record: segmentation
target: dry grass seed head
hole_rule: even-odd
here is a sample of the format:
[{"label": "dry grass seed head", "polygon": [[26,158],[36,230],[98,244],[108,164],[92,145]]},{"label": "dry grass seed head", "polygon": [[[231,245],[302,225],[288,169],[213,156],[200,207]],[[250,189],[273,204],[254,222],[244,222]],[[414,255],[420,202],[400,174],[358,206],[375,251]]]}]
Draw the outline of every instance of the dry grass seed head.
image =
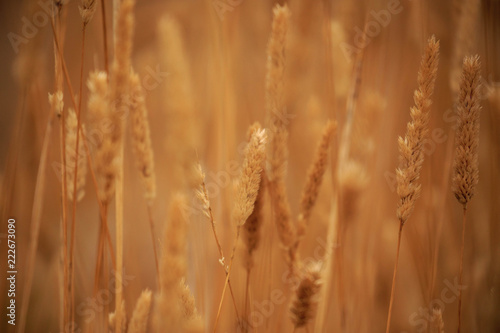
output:
[{"label": "dry grass seed head", "polygon": [[136,305],[132,314],[128,328],[128,333],[146,333],[148,325],[149,319],[149,315],[152,299],[152,294],[151,290],[147,289],[142,292],[137,301]]},{"label": "dry grass seed head", "polygon": [[254,132],[245,150],[245,155],[238,187],[236,197],[235,207],[233,213],[233,219],[238,227],[244,224],[254,209],[254,205],[258,192],[261,179],[261,174],[262,168],[265,158],[265,148],[267,140],[266,132],[263,128]]},{"label": "dry grass seed head", "polygon": [[[76,152],[75,149],[77,138],[77,129],[78,123],[77,116],[73,108],[69,108],[66,120],[66,149],[65,147],[67,166],[67,175],[68,179],[67,184],[67,192],[69,200],[73,201],[75,169],[74,168],[75,164],[78,164],[78,172],[76,182],[76,201],[80,201],[83,197],[85,193],[84,189],[86,180],[87,168],[87,161],[85,157],[84,144],[83,140],[79,140],[79,144]],[[84,131],[85,127],[82,126],[82,130]]]},{"label": "dry grass seed head", "polygon": [[308,171],[305,185],[302,194],[300,205],[300,213],[298,218],[297,231],[297,237],[301,237],[304,235],[311,212],[316,202],[323,178],[328,162],[328,153],[331,141],[336,128],[336,122],[328,121],[323,130],[322,136],[315,153],[313,161]]},{"label": "dry grass seed head", "polygon": [[432,102],[431,95],[433,94],[438,64],[439,52],[439,43],[433,35],[428,41],[420,65],[418,76],[418,89],[415,90],[414,97],[415,106],[410,109],[411,119],[407,126],[407,131],[404,139],[400,137],[398,140],[400,156],[400,165],[396,171],[397,191],[399,198],[397,209],[397,216],[401,223],[405,223],[413,211],[416,200],[420,196],[421,186],[418,182],[424,158],[423,146],[428,135],[428,127],[430,106]]},{"label": "dry grass seed head", "polygon": [[[258,247],[260,240],[260,229],[263,217],[262,212],[264,203],[265,185],[265,172],[263,168],[260,175],[260,179],[257,196],[254,203],[253,211],[247,219],[243,227],[243,241],[245,245],[243,265],[250,270],[253,266],[253,253]],[[248,141],[250,142],[255,133],[261,130],[261,126],[259,123],[255,123],[248,129]],[[262,166],[266,163],[263,161]]]},{"label": "dry grass seed head", "polygon": [[136,73],[132,73],[130,77],[132,99],[131,100],[131,130],[133,149],[136,159],[136,163],[141,175],[145,190],[145,196],[150,205],[156,196],[156,181],[154,165],[154,157],[151,139],[150,129],[144,93],[139,77]]},{"label": "dry grass seed head", "polygon": [[291,319],[294,327],[299,328],[305,326],[315,315],[318,299],[317,299],[321,286],[320,276],[321,274],[321,263],[316,263],[308,267],[307,267],[300,280],[298,287],[296,288],[290,308]]},{"label": "dry grass seed head", "polygon": [[90,139],[94,142],[96,147],[94,160],[95,170],[99,188],[99,196],[103,203],[109,203],[113,198],[115,187],[114,180],[117,172],[116,165],[116,160],[118,148],[115,142],[113,142],[110,133],[114,125],[109,101],[108,82],[108,78],[106,72],[92,72],[89,77],[87,85],[89,89],[88,110],[91,127],[90,133]]},{"label": "dry grass seed head", "polygon": [[81,15],[84,26],[88,24],[88,23],[92,18],[96,10],[96,6],[97,0],[82,0],[80,5],[79,7],[80,15]]},{"label": "dry grass seed head", "polygon": [[454,164],[453,187],[453,191],[457,199],[463,206],[465,210],[468,203],[473,196],[479,179],[478,155],[479,143],[479,122],[481,106],[480,103],[480,67],[481,67],[478,55],[464,58],[458,101],[457,112],[457,130],[455,142],[456,146]]}]

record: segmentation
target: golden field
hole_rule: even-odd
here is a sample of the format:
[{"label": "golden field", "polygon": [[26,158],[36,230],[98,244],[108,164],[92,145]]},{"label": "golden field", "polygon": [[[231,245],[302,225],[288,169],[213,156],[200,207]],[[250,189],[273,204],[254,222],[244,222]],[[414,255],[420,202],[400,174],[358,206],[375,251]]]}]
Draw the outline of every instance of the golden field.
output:
[{"label": "golden field", "polygon": [[500,61],[500,2],[495,0],[283,1],[216,0],[198,1],[114,0],[28,0],[1,3],[2,56],[0,148],[1,212],[0,249],[3,275],[16,277],[1,280],[2,332],[409,332],[500,332]]}]

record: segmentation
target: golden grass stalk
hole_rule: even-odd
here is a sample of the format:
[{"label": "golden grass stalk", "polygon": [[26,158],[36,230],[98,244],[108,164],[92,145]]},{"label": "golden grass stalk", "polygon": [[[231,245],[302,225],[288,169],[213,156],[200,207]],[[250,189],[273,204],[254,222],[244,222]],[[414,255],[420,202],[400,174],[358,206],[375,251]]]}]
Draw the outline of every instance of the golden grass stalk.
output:
[{"label": "golden grass stalk", "polygon": [[225,283],[220,302],[214,330],[215,331],[220,313],[226,288],[227,287],[239,238],[241,228],[245,223],[253,211],[256,198],[258,194],[261,180],[261,173],[266,154],[265,151],[267,140],[266,130],[262,129],[256,129],[253,133],[249,143],[245,149],[244,158],[241,174],[238,183],[238,189],[236,194],[235,205],[233,209],[232,218],[236,225],[237,231],[236,236],[231,255]]},{"label": "golden grass stalk", "polygon": [[266,182],[265,178],[264,171],[262,171],[260,184],[257,197],[255,201],[254,208],[253,212],[248,218],[246,222],[243,226],[243,241],[245,245],[244,254],[243,265],[247,270],[251,270],[254,265],[253,253],[258,247],[260,243],[260,231],[263,220],[262,212],[264,204],[264,198],[266,186]]},{"label": "golden grass stalk", "polygon": [[429,333],[444,333],[444,324],[442,316],[442,312],[441,309],[435,309],[437,308],[433,309],[432,315],[430,319],[431,323],[429,330]]},{"label": "golden grass stalk", "polygon": [[[248,292],[249,294],[250,274],[254,264],[253,252],[258,248],[260,241],[260,231],[263,220],[263,215],[264,198],[266,187],[266,179],[264,165],[261,172],[258,193],[254,203],[254,207],[252,212],[243,226],[243,242],[245,246],[243,252],[244,259],[243,260],[243,265],[246,269],[246,273],[245,302],[244,300],[245,307],[244,316],[247,316]],[[249,129],[247,133],[248,139],[250,141],[254,133],[261,129],[260,123],[256,122]]]},{"label": "golden grass stalk", "polygon": [[295,329],[307,326],[311,319],[313,319],[315,315],[317,306],[317,300],[321,286],[320,274],[321,266],[320,262],[317,262],[306,268],[295,291],[294,296],[290,305],[290,317]]},{"label": "golden grass stalk", "polygon": [[[87,105],[90,125],[89,138],[94,144],[94,162],[98,192],[98,197],[103,206],[103,210],[100,221],[101,223],[98,240],[98,247],[95,272],[94,285],[94,295],[98,292],[101,269],[106,275],[105,237],[110,238],[107,225],[107,213],[109,204],[113,197],[115,187],[114,180],[114,175],[116,171],[116,145],[112,142],[107,125],[112,120],[112,112],[109,100],[109,94],[108,75],[102,71],[95,71],[90,73],[87,83],[89,94]],[[105,313],[103,316],[105,324],[107,321],[107,317]],[[102,280],[106,283],[107,278],[103,275]]]},{"label": "golden grass stalk", "polygon": [[389,333],[398,263],[402,231],[404,225],[413,211],[416,200],[420,194],[421,186],[418,182],[424,158],[424,153],[423,146],[429,132],[428,127],[430,106],[432,102],[431,97],[433,93],[437,71],[439,55],[439,43],[433,35],[428,41],[420,65],[418,76],[418,88],[414,93],[414,98],[415,106],[411,108],[410,113],[412,119],[407,126],[407,132],[404,139],[399,137],[398,141],[400,154],[400,166],[396,169],[397,191],[399,198],[397,209],[397,216],[400,222],[394,270],[393,275],[386,330],[386,333]]},{"label": "golden grass stalk", "polygon": [[205,183],[205,174],[202,169],[201,164],[198,163],[196,167],[195,172],[198,177],[199,188],[196,192],[196,195],[200,202],[202,206],[202,211],[204,215],[208,218],[211,224],[211,228],[214,236],[220,257],[218,262],[222,265],[227,275],[227,268],[225,262],[225,258],[223,252],[216,230],[216,226],[208,194]]},{"label": "golden grass stalk", "polygon": [[128,99],[130,86],[129,78],[131,69],[131,57],[134,26],[134,12],[135,0],[123,0],[119,5],[116,14],[116,26],[114,39],[115,45],[114,59],[112,65],[110,83],[110,94],[114,129],[111,134],[111,139],[113,143],[120,144],[123,140],[123,136],[124,124],[123,119],[127,113],[129,107],[130,107]]},{"label": "golden grass stalk", "polygon": [[272,30],[267,50],[266,97],[266,107],[269,120],[270,139],[269,139],[267,176],[269,177],[269,188],[274,215],[274,219],[278,230],[278,236],[287,254],[287,261],[292,268],[295,260],[290,250],[295,239],[295,228],[291,221],[291,214],[285,186],[285,178],[288,155],[287,143],[288,139],[288,132],[287,127],[289,120],[285,103],[285,59],[286,39],[290,23],[290,11],[287,6],[276,5],[273,10],[273,17]]},{"label": "golden grass stalk", "polygon": [[[117,158],[118,164],[115,176],[116,188],[115,195],[116,221],[116,277],[117,281],[122,281],[123,271],[123,159],[123,146],[124,118],[129,107],[128,102],[126,97],[129,96],[129,76],[131,69],[131,55],[133,39],[134,23],[134,14],[135,0],[123,0],[117,9],[115,19],[114,58],[111,71],[112,73],[110,88],[113,107],[113,122],[114,128],[111,134],[111,142],[117,146]],[[120,283],[116,283],[115,298],[115,306],[122,303],[123,295],[123,285]],[[116,307],[116,322],[122,322],[122,312],[120,307]],[[116,333],[122,332],[121,326],[116,324],[115,329]]]},{"label": "golden grass stalk", "polygon": [[131,101],[131,108],[130,113],[132,144],[137,166],[140,172],[141,177],[145,190],[145,197],[150,206],[156,195],[156,187],[154,161],[150,130],[145,100],[144,92],[142,88],[139,76],[135,73],[131,73],[130,77]]},{"label": "golden grass stalk", "polygon": [[362,164],[354,160],[350,159],[342,166],[341,165],[339,184],[340,186],[342,207],[341,211],[342,213],[342,217],[346,222],[350,222],[354,220],[357,213],[359,212],[358,207],[360,197],[362,192],[366,187],[368,181],[368,177],[366,169]]},{"label": "golden grass stalk", "polygon": [[103,43],[104,55],[104,60],[105,72],[109,74],[109,68],[108,47],[108,43],[107,28],[106,11],[106,7],[105,0],[100,0],[101,4],[101,8],[102,28]]},{"label": "golden grass stalk", "polygon": [[128,327],[128,333],[146,333],[148,328],[149,316],[152,299],[152,293],[150,289],[145,289],[140,295],[132,314]]},{"label": "golden grass stalk", "polygon": [[163,103],[167,120],[166,127],[166,145],[167,153],[173,161],[168,165],[172,173],[172,187],[177,190],[185,186],[192,188],[199,186],[196,182],[197,178],[193,171],[196,160],[195,150],[198,146],[199,136],[194,101],[193,87],[187,53],[184,46],[180,24],[176,19],[170,16],[165,16],[160,19],[158,27],[160,59],[160,69],[168,73],[168,77],[161,84],[164,92]]},{"label": "golden grass stalk", "polygon": [[[78,157],[80,150],[80,133],[81,123],[80,125],[83,94],[83,76],[84,62],[85,38],[86,28],[95,11],[95,0],[82,0],[81,6],[79,8],[82,19],[82,30],[81,49],[80,72],[78,104],[78,108],[76,110],[76,123],[74,127],[76,137],[73,148]],[[71,322],[74,322],[74,297],[74,257],[76,218],[76,208],[78,184],[77,183],[81,178],[78,172],[81,163],[79,163],[77,158],[71,166],[74,165],[74,172],[72,181],[73,185],[69,187],[73,192],[69,199],[76,198],[73,200],[72,213],[71,235],[70,252],[70,257],[71,277],[70,281],[71,289]]]},{"label": "golden grass stalk", "polygon": [[79,8],[80,15],[81,15],[84,26],[86,26],[92,18],[96,10],[96,2],[99,0],[82,0],[80,5]]},{"label": "golden grass stalk", "polygon": [[[111,120],[112,115],[109,100],[109,90],[107,73],[97,71],[90,73],[87,85],[89,90],[88,109],[89,116],[92,128],[91,136],[95,143],[95,170],[99,187],[99,197],[103,204],[109,204],[113,197],[115,185],[114,182],[114,175],[116,171],[116,147],[112,141],[109,133],[102,133],[102,124]],[[93,137],[95,128],[97,137]]]},{"label": "golden grass stalk", "polygon": [[185,282],[187,271],[186,244],[187,228],[187,218],[186,213],[187,201],[184,195],[177,194],[173,197],[169,215],[169,222],[166,227],[160,271],[160,290],[156,300],[155,315],[155,326],[158,332],[169,331],[179,331],[198,317],[193,296],[191,295],[190,291]]},{"label": "golden grass stalk", "polygon": [[[62,73],[66,82],[73,107],[77,110],[77,105],[73,88],[72,87],[65,61],[62,55],[61,45],[58,38],[53,17],[51,17],[51,25],[53,34],[55,50],[62,68]],[[63,163],[63,180],[62,184],[63,208],[63,231],[67,231],[66,196],[66,179],[65,143],[65,114],[62,112],[61,141],[62,152],[61,152]],[[85,137],[83,137],[83,141],[87,158],[89,165],[93,183],[96,193],[98,193],[98,186],[90,155],[90,151]],[[108,230],[106,234],[108,238],[108,244],[110,248],[111,259],[115,264],[114,252],[111,246],[111,241]],[[104,214],[104,208],[100,200],[98,200],[99,207],[102,219],[106,221]],[[68,303],[65,307],[66,311],[71,311],[71,304]],[[78,123],[78,131],[81,132],[82,128],[80,123]],[[65,240],[65,245],[67,248],[67,243]],[[65,267],[69,267],[68,266],[65,262]],[[68,320],[64,321],[68,323]]]},{"label": "golden grass stalk", "polygon": [[[253,253],[257,248],[260,242],[260,229],[263,219],[262,212],[264,203],[265,181],[264,169],[262,167],[257,195],[255,199],[253,211],[249,216],[243,226],[243,241],[246,247],[244,252],[245,258],[243,263],[248,272],[253,266]],[[248,132],[249,139],[250,141],[254,134],[261,129],[261,125],[259,123],[255,123],[250,128]]]},{"label": "golden grass stalk", "polygon": [[131,73],[130,77],[131,101],[131,130],[133,149],[135,155],[136,163],[141,176],[145,191],[145,196],[148,206],[149,221],[157,275],[159,281],[159,269],[154,223],[152,216],[152,206],[153,202],[156,197],[156,178],[154,164],[154,158],[150,130],[144,93],[141,84],[139,76],[135,73]]},{"label": "golden grass stalk", "polygon": [[[74,169],[71,167],[67,170],[68,183],[67,190],[68,199],[71,201],[80,201],[83,197],[85,193],[84,189],[87,171],[87,162],[84,155],[84,148],[83,141],[80,141],[78,145],[78,151],[75,151],[78,121],[75,111],[71,108],[69,108],[66,120],[66,160],[69,166],[71,166],[78,164],[78,174],[75,182],[75,176]],[[76,198],[72,197],[76,191]],[[76,190],[73,188],[76,182]]]},{"label": "golden grass stalk", "polygon": [[430,106],[432,102],[430,98],[434,90],[434,86],[437,72],[439,52],[439,43],[433,35],[428,41],[421,63],[418,75],[418,90],[415,91],[414,96],[415,106],[411,108],[410,113],[412,119],[408,124],[405,138],[400,137],[398,140],[400,155],[400,166],[396,169],[397,183],[397,192],[399,199],[397,210],[397,216],[402,225],[406,222],[414,209],[415,203],[421,192],[421,186],[418,182],[424,159],[423,145],[429,131],[428,127]]},{"label": "golden grass stalk", "polygon": [[321,139],[316,150],[314,157],[313,162],[308,171],[305,185],[302,194],[300,204],[300,212],[298,217],[297,230],[297,238],[295,246],[297,248],[301,239],[304,237],[312,210],[316,202],[326,168],[328,163],[328,153],[331,141],[336,129],[336,122],[328,121],[323,130]]},{"label": "golden grass stalk", "polygon": [[[459,275],[459,283],[462,284],[463,276],[463,263],[467,206],[469,202],[474,195],[476,186],[479,179],[478,155],[479,151],[479,123],[481,106],[480,103],[480,81],[481,77],[480,72],[481,66],[478,55],[464,58],[457,107],[457,131],[455,141],[455,145],[454,172],[452,182],[452,188],[456,198],[463,208],[462,238],[461,249]],[[460,289],[458,297],[458,332],[460,332],[461,326],[461,308],[462,294]]]},{"label": "golden grass stalk", "polygon": [[[120,307],[121,315],[120,317],[117,316],[117,312],[115,311],[111,313],[109,313],[108,318],[108,324],[111,330],[113,331],[120,330],[124,332],[126,331],[127,327],[127,322],[125,305],[125,301],[123,300]],[[118,325],[117,324],[118,322],[122,324]],[[120,321],[118,321],[118,318],[120,318]]]},{"label": "golden grass stalk", "polygon": [[[24,332],[26,321],[26,317],[32,285],[33,276],[41,222],[45,183],[50,134],[52,130],[52,123],[53,115],[62,116],[64,104],[63,101],[63,94],[61,90],[57,90],[53,95],[49,93],[48,97],[51,110],[51,119],[48,121],[41,153],[39,167],[37,174],[33,204],[31,221],[30,246],[26,261],[27,263],[26,275],[24,283],[24,290],[21,303],[20,315],[19,332]],[[63,301],[62,322],[66,319],[66,305],[68,301],[66,292],[67,282],[67,252],[63,251],[63,275],[61,288]],[[65,169],[63,165],[61,177],[63,181],[61,183],[62,191],[64,191],[63,198],[66,198],[65,183]],[[66,233],[61,238],[61,247],[66,251]],[[62,225],[61,232],[66,229],[65,219],[61,219]],[[61,126],[61,145],[62,147],[63,127]],[[65,158],[61,152],[61,161],[64,162]],[[66,210],[64,205],[63,210],[65,216]],[[6,204],[5,209],[11,206]],[[6,195],[7,198],[11,196]]]},{"label": "golden grass stalk", "polygon": [[239,184],[236,195],[235,204],[232,215],[232,218],[238,228],[244,225],[254,208],[254,204],[258,194],[261,176],[262,167],[265,159],[265,149],[267,141],[266,131],[263,129],[259,129],[253,133],[249,143],[246,148],[241,174],[239,180]]},{"label": "golden grass stalk", "polygon": [[479,142],[479,122],[481,106],[480,103],[480,63],[478,55],[471,57],[465,57],[463,67],[458,98],[457,116],[457,132],[455,142],[456,146],[454,162],[453,191],[457,200],[463,207],[466,211],[468,203],[474,195],[476,186],[479,178],[478,158]]}]

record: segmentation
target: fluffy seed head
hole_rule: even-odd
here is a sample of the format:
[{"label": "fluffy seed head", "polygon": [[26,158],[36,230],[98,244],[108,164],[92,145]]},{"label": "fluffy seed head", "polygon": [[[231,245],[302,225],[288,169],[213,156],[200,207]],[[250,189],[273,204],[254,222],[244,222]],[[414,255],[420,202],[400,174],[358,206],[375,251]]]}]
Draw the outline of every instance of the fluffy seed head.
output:
[{"label": "fluffy seed head", "polygon": [[404,224],[408,219],[414,209],[415,203],[420,194],[421,186],[418,182],[424,159],[424,153],[423,149],[425,141],[428,135],[428,127],[430,106],[432,102],[430,97],[433,93],[438,64],[439,50],[439,42],[432,36],[429,40],[423,55],[418,74],[418,88],[414,94],[414,98],[415,106],[410,109],[411,120],[407,126],[407,131],[405,137],[398,139],[400,158],[400,165],[396,171],[397,187],[397,193],[399,197],[397,209],[397,216],[400,222]]},{"label": "fluffy seed head", "polygon": [[96,0],[82,0],[80,5],[79,8],[80,13],[84,25],[87,25],[88,23],[92,18],[96,10]]},{"label": "fluffy seed head", "polygon": [[464,58],[458,101],[457,112],[457,130],[455,142],[456,146],[454,164],[453,187],[453,191],[458,201],[466,208],[468,203],[474,194],[475,188],[479,179],[478,155],[479,143],[479,122],[481,106],[480,103],[480,63],[478,55]]},{"label": "fluffy seed head", "polygon": [[315,315],[318,300],[317,299],[321,286],[320,277],[321,263],[317,263],[306,269],[295,292],[290,308],[291,319],[294,327],[299,328],[305,326]]},{"label": "fluffy seed head", "polygon": [[145,196],[150,204],[156,196],[156,181],[154,165],[154,158],[147,112],[144,94],[139,77],[136,73],[132,73],[130,77],[131,89],[132,96],[131,103],[131,130],[133,149],[136,161],[145,189]]}]

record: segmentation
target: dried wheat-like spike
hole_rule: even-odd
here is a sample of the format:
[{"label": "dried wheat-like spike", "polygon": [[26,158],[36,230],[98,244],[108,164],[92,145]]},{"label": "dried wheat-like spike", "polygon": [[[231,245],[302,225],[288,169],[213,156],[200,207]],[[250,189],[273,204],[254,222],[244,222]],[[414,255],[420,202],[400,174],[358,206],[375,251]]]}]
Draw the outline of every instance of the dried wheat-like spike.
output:
[{"label": "dried wheat-like spike", "polygon": [[478,159],[479,133],[479,122],[481,106],[480,103],[480,63],[478,55],[470,57],[465,57],[463,64],[463,68],[458,99],[457,114],[457,130],[455,142],[456,146],[454,164],[453,189],[456,198],[463,206],[465,210],[468,203],[473,196],[479,178]]},{"label": "dried wheat-like spike", "polygon": [[147,331],[150,310],[152,298],[152,293],[150,289],[146,289],[140,295],[131,317],[128,328],[128,333],[146,333]]},{"label": "dried wheat-like spike", "polygon": [[195,175],[192,171],[196,161],[196,149],[199,143],[199,128],[195,110],[195,101],[188,57],[183,41],[181,25],[173,16],[165,16],[160,19],[158,26],[159,40],[160,64],[162,72],[168,72],[167,77],[161,87],[164,92],[163,103],[167,122],[165,126],[166,140],[166,150],[172,161],[168,166],[173,174],[171,178],[173,188],[177,189],[187,186],[191,188],[198,186]]},{"label": "dried wheat-like spike", "polygon": [[89,90],[88,111],[91,125],[91,129],[89,135],[89,140],[95,145],[95,156],[94,160],[95,170],[98,182],[100,200],[105,204],[109,203],[113,198],[115,187],[114,180],[116,173],[116,160],[118,149],[116,143],[111,140],[110,129],[110,123],[112,119],[110,104],[108,98],[108,80],[106,72],[92,72],[89,77],[87,85]]},{"label": "dried wheat-like spike", "polygon": [[342,213],[343,218],[347,221],[352,221],[358,211],[358,204],[361,193],[365,188],[368,182],[368,178],[366,168],[361,164],[353,160],[348,160],[345,165],[341,167],[339,183],[341,189]]},{"label": "dried wheat-like spike", "polygon": [[196,194],[202,205],[202,209],[203,213],[207,218],[211,219],[212,214],[211,212],[211,208],[208,193],[206,189],[205,182],[205,174],[200,163],[196,164],[195,173],[197,175],[198,179],[199,188],[197,189]]},{"label": "dried wheat-like spike", "polygon": [[349,90],[351,78],[352,65],[348,64],[350,60],[339,45],[345,44],[347,41],[346,31],[343,26],[341,20],[331,20],[330,24],[331,38],[331,55],[333,70],[335,73],[335,94],[338,99],[344,99],[347,97]]},{"label": "dried wheat-like spike", "polygon": [[198,320],[199,318],[194,297],[192,294],[190,289],[185,280],[186,279],[182,279],[179,289],[180,304],[181,310],[181,315],[185,323],[189,323],[189,322]]},{"label": "dried wheat-like spike", "polygon": [[290,308],[290,313],[292,322],[295,328],[299,328],[307,325],[308,323],[315,315],[317,304],[317,299],[321,286],[320,275],[321,265],[320,263],[316,263],[307,268],[300,280],[299,284],[295,292]]},{"label": "dried wheat-like spike", "polygon": [[328,121],[325,127],[324,126],[322,137],[316,150],[313,162],[308,171],[306,182],[302,194],[300,205],[300,213],[298,218],[297,231],[297,242],[304,236],[309,218],[316,201],[326,168],[328,161],[328,152],[333,135],[336,129],[336,122]]},{"label": "dried wheat-like spike", "polygon": [[216,226],[212,211],[208,194],[205,183],[205,175],[202,168],[200,162],[196,166],[194,174],[197,176],[198,180],[199,188],[196,192],[196,195],[200,201],[202,205],[202,211],[205,216],[209,219],[214,236],[218,249],[220,257],[219,262],[227,273],[227,268],[223,251],[218,238],[216,230]]},{"label": "dried wheat-like spike", "polygon": [[122,0],[119,4],[116,14],[116,19],[114,41],[114,58],[111,69],[110,86],[110,93],[112,112],[113,129],[111,132],[111,141],[119,145],[123,142],[124,120],[130,106],[129,93],[129,79],[131,68],[131,56],[133,40],[134,24],[134,14],[135,0]]},{"label": "dried wheat-like spike", "polygon": [[293,224],[291,222],[291,214],[284,181],[288,156],[287,146],[288,134],[287,126],[289,121],[286,109],[284,91],[285,57],[285,44],[290,18],[290,12],[287,6],[276,5],[273,11],[274,16],[271,35],[268,45],[267,54],[267,65],[266,88],[267,111],[270,123],[269,127],[270,131],[270,140],[269,145],[267,175],[269,178],[269,186],[279,238],[285,248],[290,248],[293,244],[295,237],[295,232]]},{"label": "dried wheat-like spike", "polygon": [[266,132],[263,128],[254,132],[248,145],[245,150],[245,155],[235,201],[235,206],[233,212],[233,219],[238,227],[243,225],[247,220],[254,208],[254,204],[258,193],[261,177],[262,166],[265,159],[265,148],[267,140]]},{"label": "dried wheat-like spike", "polygon": [[87,25],[88,23],[92,18],[95,12],[96,8],[96,0],[82,0],[80,5],[79,8],[80,13],[84,25]]},{"label": "dried wheat-like spike", "polygon": [[[265,172],[262,168],[257,196],[254,203],[253,211],[247,219],[243,227],[243,241],[245,245],[245,249],[244,254],[245,258],[243,261],[244,265],[250,270],[253,265],[253,253],[258,247],[260,239],[260,229],[263,217],[262,215],[262,211],[264,203],[265,183]],[[250,128],[248,132],[248,139],[250,140],[255,132],[261,130],[261,125],[258,123],[254,123]]]},{"label": "dried wheat-like spike", "polygon": [[160,285],[160,292],[157,297],[155,312],[155,323],[158,332],[167,330],[172,331],[178,330],[186,326],[190,326],[199,319],[195,304],[194,298],[185,282],[187,270],[186,252],[187,218],[186,213],[187,201],[184,195],[176,194],[173,199],[169,215],[169,223],[166,227],[161,266]]},{"label": "dried wheat-like spike", "polygon": [[[120,310],[122,315],[121,318],[121,330],[122,332],[126,332],[127,324],[126,312],[125,307],[125,301],[123,300],[121,304],[121,310]],[[113,312],[108,314],[108,322],[109,326],[112,331],[115,331],[116,326],[116,310]]]},{"label": "dried wheat-like spike", "polygon": [[145,196],[150,204],[156,196],[155,170],[154,167],[154,158],[151,140],[150,130],[144,94],[139,77],[135,72],[130,75],[130,84],[132,94],[131,105],[131,130],[133,149],[136,159],[136,163],[139,169],[145,188]]},{"label": "dried wheat-like spike", "polygon": [[[80,201],[83,197],[85,193],[84,189],[87,170],[87,161],[85,157],[84,144],[82,139],[79,142],[78,152],[75,149],[77,138],[77,130],[78,122],[76,112],[71,108],[69,108],[66,120],[66,159],[68,168],[67,169],[67,193],[69,200],[73,201],[74,183],[74,167],[77,162],[78,164],[78,173],[76,181],[77,193],[76,201]],[[85,130],[83,126],[81,130]]]},{"label": "dried wheat-like spike", "polygon": [[63,95],[62,91],[58,90],[53,94],[49,93],[49,102],[56,115],[60,116],[62,114],[64,105],[63,99]]},{"label": "dried wheat-like spike", "polygon": [[421,192],[421,186],[418,181],[424,158],[423,146],[428,133],[429,112],[431,103],[431,95],[433,94],[438,64],[439,48],[439,43],[433,35],[428,41],[420,66],[418,74],[418,88],[414,94],[414,98],[415,106],[411,108],[410,112],[412,120],[407,124],[407,131],[404,139],[400,137],[398,140],[400,155],[400,167],[396,170],[397,186],[397,191],[399,198],[397,209],[397,217],[403,225],[407,221],[413,210],[416,200]]},{"label": "dried wheat-like spike", "polygon": [[169,214],[169,220],[165,232],[160,270],[160,291],[157,297],[155,312],[155,324],[158,332],[169,330],[170,331],[179,331],[182,324],[182,316],[181,309],[179,304],[181,292],[183,287],[187,269],[186,254],[186,242],[187,224],[185,210],[187,206],[186,198],[182,195],[178,194],[173,197]]},{"label": "dried wheat-like spike", "polygon": [[442,316],[442,312],[441,309],[433,309],[430,326],[429,333],[444,333],[444,324]]}]

